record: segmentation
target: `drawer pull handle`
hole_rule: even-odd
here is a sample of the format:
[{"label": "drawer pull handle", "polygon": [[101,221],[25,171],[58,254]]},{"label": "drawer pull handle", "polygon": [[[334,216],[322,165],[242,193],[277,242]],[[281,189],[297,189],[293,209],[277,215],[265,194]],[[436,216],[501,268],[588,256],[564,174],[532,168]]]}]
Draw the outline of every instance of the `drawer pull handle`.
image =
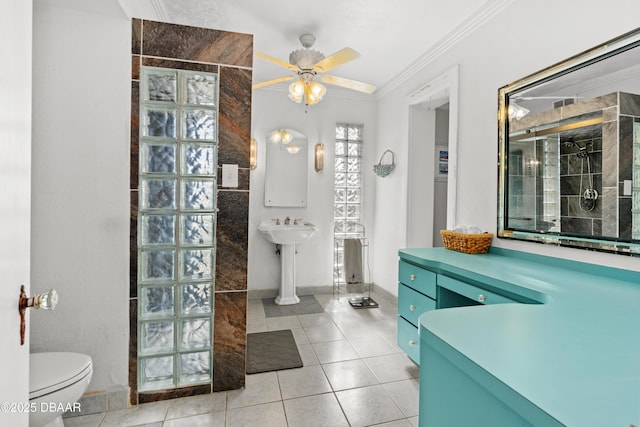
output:
[{"label": "drawer pull handle", "polygon": [[416,279],[416,275],[414,274],[413,274],[410,276],[410,280],[414,281]]},{"label": "drawer pull handle", "polygon": [[416,306],[412,304],[412,305],[409,306],[410,311],[415,311],[416,307]]},{"label": "drawer pull handle", "polygon": [[415,341],[414,340],[410,340],[409,343],[410,347],[411,346],[415,345]]},{"label": "drawer pull handle", "polygon": [[486,296],[483,294],[479,294],[478,297],[478,301],[480,302],[484,302],[486,300]]}]

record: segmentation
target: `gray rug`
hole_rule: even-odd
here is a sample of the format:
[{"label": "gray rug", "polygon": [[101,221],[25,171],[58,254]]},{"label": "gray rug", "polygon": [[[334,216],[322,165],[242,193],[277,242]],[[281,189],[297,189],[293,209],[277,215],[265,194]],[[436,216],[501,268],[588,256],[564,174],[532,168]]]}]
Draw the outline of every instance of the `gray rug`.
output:
[{"label": "gray rug", "polygon": [[297,315],[320,313],[324,313],[324,308],[319,303],[312,294],[305,296],[300,296],[300,303],[288,305],[279,305],[275,304],[275,299],[271,298],[262,300],[266,318],[267,317],[273,317]]},{"label": "gray rug", "polygon": [[246,373],[251,374],[302,367],[303,365],[296,343],[291,330],[280,330],[268,332],[254,333],[247,334],[247,358]]}]

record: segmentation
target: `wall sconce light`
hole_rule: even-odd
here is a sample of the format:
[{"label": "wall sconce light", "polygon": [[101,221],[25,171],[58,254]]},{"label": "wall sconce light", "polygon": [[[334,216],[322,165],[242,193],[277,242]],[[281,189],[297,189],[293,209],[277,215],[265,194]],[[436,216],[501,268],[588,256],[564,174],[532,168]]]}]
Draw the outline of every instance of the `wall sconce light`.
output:
[{"label": "wall sconce light", "polygon": [[315,145],[315,150],[314,165],[316,172],[319,172],[323,170],[324,164],[324,145],[320,143],[319,143]]},{"label": "wall sconce light", "polygon": [[257,166],[257,141],[253,137],[250,142],[250,168],[251,170],[255,170]]}]

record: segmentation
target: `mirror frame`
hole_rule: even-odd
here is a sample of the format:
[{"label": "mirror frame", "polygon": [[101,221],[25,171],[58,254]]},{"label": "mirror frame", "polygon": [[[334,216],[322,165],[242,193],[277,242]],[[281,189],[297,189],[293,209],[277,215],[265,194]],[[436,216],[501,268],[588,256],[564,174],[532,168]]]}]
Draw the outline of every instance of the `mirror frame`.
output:
[{"label": "mirror frame", "polygon": [[508,167],[509,124],[508,111],[510,95],[527,88],[544,83],[623,52],[640,46],[640,28],[638,28],[563,61],[500,88],[498,92],[498,141],[499,145],[498,158],[498,200],[497,237],[502,238],[512,239],[614,253],[635,256],[640,256],[640,241],[618,240],[614,238],[566,235],[561,232],[523,231],[508,228],[506,211],[507,207]]}]

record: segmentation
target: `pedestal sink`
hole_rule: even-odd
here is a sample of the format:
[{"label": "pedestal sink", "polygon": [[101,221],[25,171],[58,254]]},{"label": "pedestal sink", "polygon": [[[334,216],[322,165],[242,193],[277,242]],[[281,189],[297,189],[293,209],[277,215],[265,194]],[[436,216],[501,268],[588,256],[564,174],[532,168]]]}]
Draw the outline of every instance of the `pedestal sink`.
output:
[{"label": "pedestal sink", "polygon": [[275,298],[275,303],[281,305],[299,304],[300,300],[296,294],[295,246],[310,238],[318,229],[317,225],[302,221],[298,221],[295,225],[292,219],[290,224],[278,223],[274,220],[268,220],[264,220],[259,224],[258,229],[268,241],[280,245],[281,271],[281,281],[279,291],[279,295]]}]

